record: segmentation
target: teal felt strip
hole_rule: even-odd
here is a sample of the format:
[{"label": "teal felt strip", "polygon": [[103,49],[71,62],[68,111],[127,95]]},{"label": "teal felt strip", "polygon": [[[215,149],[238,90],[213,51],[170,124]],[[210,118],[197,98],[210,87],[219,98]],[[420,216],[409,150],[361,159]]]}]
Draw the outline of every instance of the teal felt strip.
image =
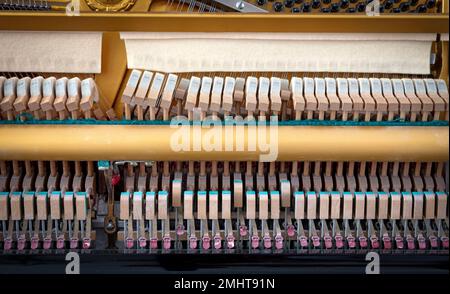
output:
[{"label": "teal felt strip", "polygon": [[[30,118],[23,120],[19,119],[8,121],[10,120],[0,120],[0,125],[147,125],[151,126],[166,125],[182,125],[186,124],[195,125],[204,125],[208,126],[219,125],[269,125],[274,123],[268,121],[244,121],[226,120],[225,122],[217,121],[184,121],[142,120],[128,120],[106,121],[91,119],[82,119],[74,120],[70,119],[64,120],[37,120]],[[289,120],[285,121],[278,121],[277,126],[449,126],[449,122],[440,120],[423,122],[418,120],[414,122],[401,120],[385,121],[363,121],[311,120]]]}]

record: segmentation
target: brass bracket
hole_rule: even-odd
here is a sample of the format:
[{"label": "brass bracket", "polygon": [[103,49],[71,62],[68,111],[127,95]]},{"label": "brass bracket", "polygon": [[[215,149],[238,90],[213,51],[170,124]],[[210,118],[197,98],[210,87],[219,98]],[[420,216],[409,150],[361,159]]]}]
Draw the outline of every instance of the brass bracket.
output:
[{"label": "brass bracket", "polygon": [[110,12],[124,11],[128,10],[132,7],[133,7],[136,2],[136,0],[85,0],[86,3],[92,10],[97,11],[112,11]]}]

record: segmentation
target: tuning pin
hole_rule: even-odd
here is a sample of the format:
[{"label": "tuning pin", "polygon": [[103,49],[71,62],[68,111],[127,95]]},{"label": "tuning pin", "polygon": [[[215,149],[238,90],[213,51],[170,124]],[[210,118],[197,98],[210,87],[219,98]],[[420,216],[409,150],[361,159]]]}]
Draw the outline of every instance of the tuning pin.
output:
[{"label": "tuning pin", "polygon": [[304,3],[303,6],[302,11],[306,13],[309,12],[310,12],[311,8],[310,4],[308,3]]},{"label": "tuning pin", "polygon": [[171,238],[169,236],[165,236],[163,239],[163,247],[165,250],[169,250],[171,247]]},{"label": "tuning pin", "polygon": [[356,9],[354,8],[349,8],[345,11],[348,13],[355,13],[356,11]]},{"label": "tuning pin", "polygon": [[157,249],[158,247],[158,242],[157,238],[151,238],[150,241],[150,248],[153,249]]},{"label": "tuning pin", "polygon": [[64,247],[64,238],[60,237],[58,238],[57,239],[56,244],[56,248],[59,249],[63,249]]},{"label": "tuning pin", "polygon": [[391,11],[394,13],[400,13],[401,12],[400,8],[395,8]]},{"label": "tuning pin", "polygon": [[128,237],[127,239],[126,237],[125,244],[125,245],[127,249],[131,249],[132,248],[134,244],[134,240],[132,238]]},{"label": "tuning pin", "polygon": [[319,0],[313,0],[311,4],[311,7],[314,9],[318,9],[321,5],[321,1]]},{"label": "tuning pin", "polygon": [[340,249],[344,247],[343,237],[339,234],[334,237],[337,250],[338,249]]},{"label": "tuning pin", "polygon": [[19,237],[18,241],[17,242],[17,246],[18,250],[23,250],[25,247],[26,241],[25,237],[21,237],[23,236]]},{"label": "tuning pin", "polygon": [[190,237],[189,240],[189,248],[192,249],[196,249],[197,247],[197,239],[194,235],[194,237]]},{"label": "tuning pin", "polygon": [[51,248],[51,242],[52,242],[51,238],[44,238],[43,244],[43,248],[46,249],[46,250]]},{"label": "tuning pin", "polygon": [[331,2],[331,0],[322,0],[323,4],[330,4]]},{"label": "tuning pin", "polygon": [[257,0],[257,4],[260,6],[262,6],[266,4],[266,0]]},{"label": "tuning pin", "polygon": [[85,249],[89,249],[91,245],[91,239],[89,238],[83,238],[82,243],[82,248]]},{"label": "tuning pin", "polygon": [[34,250],[38,248],[39,243],[39,239],[36,237],[32,237],[31,240],[31,242],[30,246],[32,250]]},{"label": "tuning pin", "polygon": [[10,250],[12,247],[12,239],[10,238],[6,238],[4,241],[4,250]]},{"label": "tuning pin", "polygon": [[387,0],[384,4],[384,8],[386,9],[390,9],[393,8],[394,3],[393,0]]},{"label": "tuning pin", "polygon": [[300,13],[300,9],[297,7],[293,7],[291,10],[292,13]]},{"label": "tuning pin", "polygon": [[284,6],[288,8],[292,8],[293,7],[295,2],[293,1],[295,0],[285,0],[284,2]]},{"label": "tuning pin", "polygon": [[321,12],[324,13],[329,13],[332,11],[328,8],[324,7],[322,9],[321,7]]},{"label": "tuning pin", "polygon": [[235,239],[233,235],[228,235],[227,238],[227,248],[229,249],[233,249],[235,245]]},{"label": "tuning pin", "polygon": [[343,10],[344,9],[348,8],[349,4],[349,0],[341,0],[340,2],[340,6]]},{"label": "tuning pin", "polygon": [[292,225],[288,225],[287,228],[287,234],[289,237],[293,237],[295,234],[295,227]]},{"label": "tuning pin", "polygon": [[359,12],[364,12],[366,8],[366,5],[362,3],[360,3],[356,6],[356,10]]},{"label": "tuning pin", "polygon": [[283,3],[279,2],[275,2],[273,5],[273,10],[276,12],[281,12],[283,9]]},{"label": "tuning pin", "polygon": [[245,225],[241,225],[239,228],[239,232],[241,237],[242,237],[246,236],[248,231],[246,226]]},{"label": "tuning pin", "polygon": [[279,235],[275,237],[275,246],[277,250],[279,250],[283,249],[283,237]]},{"label": "tuning pin", "polygon": [[251,239],[251,246],[254,250],[255,249],[259,247],[259,237],[257,236],[252,236]]},{"label": "tuning pin", "polygon": [[273,246],[272,245],[271,238],[269,236],[265,236],[263,239],[264,248],[269,249]]},{"label": "tuning pin", "polygon": [[70,249],[76,249],[78,246],[78,238],[71,238],[70,241]]},{"label": "tuning pin", "polygon": [[417,13],[426,13],[427,11],[427,6],[425,5],[421,5],[416,8]]},{"label": "tuning pin", "polygon": [[206,250],[210,249],[211,244],[211,240],[209,236],[204,236],[202,239],[202,247],[205,251]]},{"label": "tuning pin", "polygon": [[436,5],[436,0],[428,0],[426,6],[427,4],[427,7],[431,9],[435,7]]},{"label": "tuning pin", "polygon": [[337,3],[333,3],[331,6],[331,12],[335,13],[338,12],[339,12],[339,5]]},{"label": "tuning pin", "polygon": [[216,236],[215,236],[213,240],[214,242],[214,248],[216,249],[220,249],[221,247],[222,240],[220,236],[218,235]]},{"label": "tuning pin", "polygon": [[399,9],[403,12],[405,12],[409,10],[410,8],[410,3],[406,2],[404,2],[400,4]]}]

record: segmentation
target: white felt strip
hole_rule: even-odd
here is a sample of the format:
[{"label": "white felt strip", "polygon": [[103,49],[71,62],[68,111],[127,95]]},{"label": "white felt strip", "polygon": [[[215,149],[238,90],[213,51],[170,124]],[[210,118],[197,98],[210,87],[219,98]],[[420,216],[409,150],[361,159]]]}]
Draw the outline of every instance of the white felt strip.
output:
[{"label": "white felt strip", "polygon": [[122,33],[121,35],[125,40],[129,68],[135,68],[168,72],[216,72],[220,71],[243,72],[280,72],[287,71],[310,72],[346,72],[424,74],[430,74],[430,65],[431,45],[436,36],[427,34],[354,34],[340,36],[329,34],[315,36],[306,34],[274,34],[242,33],[219,34],[197,33],[192,34],[168,33]]},{"label": "white felt strip", "polygon": [[76,73],[101,73],[101,67],[102,33],[94,32],[24,32],[0,31],[0,46],[1,50],[0,59],[0,72],[53,72]]}]

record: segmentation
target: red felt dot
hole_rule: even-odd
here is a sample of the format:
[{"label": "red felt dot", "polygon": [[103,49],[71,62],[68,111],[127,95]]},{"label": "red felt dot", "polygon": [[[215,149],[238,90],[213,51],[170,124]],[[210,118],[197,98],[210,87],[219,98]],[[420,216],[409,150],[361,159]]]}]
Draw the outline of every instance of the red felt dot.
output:
[{"label": "red felt dot", "polygon": [[112,184],[113,186],[117,185],[120,181],[120,176],[118,173],[117,175],[113,175],[112,178]]}]

